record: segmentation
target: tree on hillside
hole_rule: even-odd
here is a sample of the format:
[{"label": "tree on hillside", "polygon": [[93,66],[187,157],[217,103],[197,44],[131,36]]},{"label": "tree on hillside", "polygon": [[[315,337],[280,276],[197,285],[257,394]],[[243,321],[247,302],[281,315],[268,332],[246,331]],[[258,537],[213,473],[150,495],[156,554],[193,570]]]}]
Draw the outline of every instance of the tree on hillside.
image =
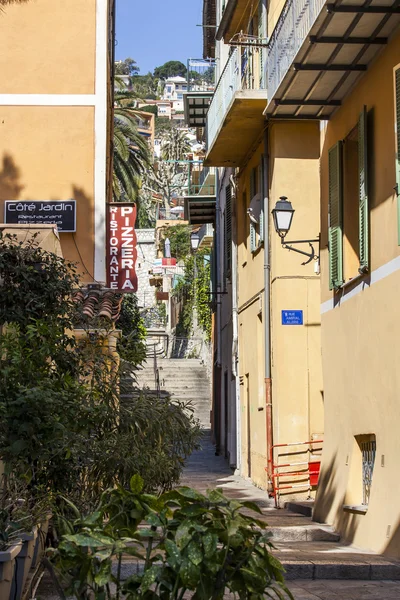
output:
[{"label": "tree on hillside", "polygon": [[131,78],[131,82],[132,90],[140,97],[146,99],[158,99],[158,79],[150,72],[145,75],[135,75]]},{"label": "tree on hillside", "polygon": [[175,129],[171,129],[165,136],[163,140],[162,153],[162,159],[168,161],[184,160],[191,149],[186,133],[177,128]]},{"label": "tree on hillside", "polygon": [[156,137],[161,137],[165,136],[166,133],[170,131],[177,126],[176,124],[177,122],[167,117],[160,117],[156,116],[155,127],[155,133]]},{"label": "tree on hillside", "polygon": [[134,76],[138,74],[140,70],[135,60],[129,57],[124,60],[118,61],[115,64],[115,75],[123,75]]},{"label": "tree on hillside", "polygon": [[180,76],[185,77],[187,72],[187,68],[182,62],[178,61],[169,61],[164,64],[154,69],[154,77],[161,79],[166,79],[170,77],[176,76]]},{"label": "tree on hillside", "polygon": [[157,105],[153,104],[152,105],[148,105],[142,106],[136,109],[139,111],[155,114],[153,115],[157,116],[158,114],[158,110]]},{"label": "tree on hillside", "polygon": [[190,144],[184,132],[174,128],[164,134],[161,139],[162,157],[160,161],[145,171],[143,182],[143,188],[141,192],[141,196],[146,194],[150,197],[155,192],[162,196],[161,204],[165,209],[169,209],[171,205],[171,200],[175,197],[182,196],[187,189],[188,173],[188,164],[178,161],[185,161],[190,150]]}]

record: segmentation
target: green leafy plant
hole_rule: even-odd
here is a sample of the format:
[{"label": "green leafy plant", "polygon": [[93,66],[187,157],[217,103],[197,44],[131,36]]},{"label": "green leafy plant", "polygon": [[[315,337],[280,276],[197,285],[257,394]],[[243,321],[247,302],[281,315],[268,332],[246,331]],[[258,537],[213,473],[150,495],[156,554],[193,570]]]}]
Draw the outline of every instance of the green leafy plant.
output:
[{"label": "green leafy plant", "polygon": [[178,261],[183,260],[190,254],[190,234],[191,228],[187,225],[181,225],[168,226],[163,230],[161,244],[163,245],[165,238],[168,238],[170,242],[171,256],[177,259]]},{"label": "green leafy plant", "polygon": [[[70,272],[66,262],[30,244],[26,247],[9,240],[3,244],[4,256],[0,251],[0,313],[7,324],[0,336],[0,451],[7,475],[14,474],[29,485],[33,495],[38,497],[44,489],[54,498],[57,494],[70,495],[78,506],[85,509],[95,506],[103,490],[116,485],[128,486],[131,475],[138,472],[144,479],[147,490],[166,490],[178,480],[185,459],[199,443],[199,427],[188,405],[168,399],[152,398],[131,389],[119,399],[121,386],[118,358],[109,352],[108,337],[113,324],[101,321],[95,329],[78,314],[73,299],[76,279]],[[138,362],[143,358],[143,325],[138,313],[136,299],[132,297],[126,301],[122,314],[121,328],[130,336],[130,358]],[[72,334],[73,326],[76,320],[86,330],[78,341]],[[18,271],[20,284],[13,276],[10,260]],[[38,278],[35,265],[41,265]],[[25,289],[34,278],[31,289]]]},{"label": "green leafy plant", "polygon": [[[273,555],[265,523],[253,515],[261,510],[253,503],[230,500],[218,490],[213,490],[204,495],[188,487],[179,488],[158,497],[143,494],[143,481],[137,476],[131,479],[129,490],[116,489],[106,492],[97,511],[85,519],[75,520],[69,533],[64,536],[58,549],[53,552],[53,562],[67,588],[67,593],[74,593],[76,598],[85,598],[90,591],[95,599],[124,597],[128,600],[147,599],[181,600],[188,593],[201,600],[222,600],[227,591],[242,599],[260,600],[268,596],[272,598],[293,598],[284,584],[283,569],[280,563]],[[123,581],[121,575],[121,559],[123,552],[139,560],[138,573]],[[116,586],[115,596],[111,590],[111,582]],[[112,569],[114,563],[117,567],[116,571]]]},{"label": "green leafy plant", "polygon": [[28,324],[35,320],[46,319],[47,323],[52,323],[58,331],[72,327],[72,316],[74,312],[73,291],[77,286],[79,281],[74,264],[52,253],[45,251],[39,247],[35,236],[25,242],[12,235],[3,236],[0,231],[0,326],[9,323],[17,324],[23,332]]},{"label": "green leafy plant", "polygon": [[146,346],[145,342],[147,334],[147,331],[139,312],[137,296],[134,294],[128,294],[124,296],[121,308],[121,312],[116,327],[120,329],[122,335],[117,345],[117,351],[121,357],[136,367],[142,364],[146,358]]},{"label": "green leafy plant", "polygon": [[211,338],[211,312],[209,296],[211,275],[210,262],[208,258],[209,250],[207,249],[198,250],[196,255],[187,255],[184,262],[184,276],[173,290],[174,295],[183,299],[183,307],[177,327],[177,334],[183,336],[189,337],[193,328],[193,319],[194,309],[196,309],[197,319],[198,324],[205,333],[208,340]]}]

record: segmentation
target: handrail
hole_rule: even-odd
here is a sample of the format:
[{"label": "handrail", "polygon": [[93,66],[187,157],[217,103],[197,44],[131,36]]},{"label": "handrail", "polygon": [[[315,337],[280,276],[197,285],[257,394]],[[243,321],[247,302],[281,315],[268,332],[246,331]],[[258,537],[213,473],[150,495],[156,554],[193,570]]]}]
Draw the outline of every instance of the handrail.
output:
[{"label": "handrail", "polygon": [[160,381],[159,370],[158,366],[156,348],[156,344],[154,344],[154,358],[153,363],[154,367],[155,387],[157,394],[158,397],[160,397]]},{"label": "handrail", "polygon": [[[265,469],[269,474],[270,480],[269,482],[272,486],[272,491],[270,494],[275,500],[275,507],[279,508],[280,489],[306,488],[310,490],[315,486],[319,475],[319,461],[306,461],[290,462],[282,464],[274,462],[274,450],[277,448],[300,446],[308,446],[308,448],[301,450],[295,450],[293,454],[303,454],[307,452],[311,454],[321,449],[312,447],[313,444],[323,444],[323,440],[310,440],[312,441],[286,443],[282,444],[276,444],[271,446],[268,459],[268,465]],[[295,477],[300,477],[304,479],[307,476],[308,483],[301,483],[280,485],[279,478],[289,477],[292,479]],[[279,469],[293,467],[305,466],[306,464],[309,469],[279,472]]]}]

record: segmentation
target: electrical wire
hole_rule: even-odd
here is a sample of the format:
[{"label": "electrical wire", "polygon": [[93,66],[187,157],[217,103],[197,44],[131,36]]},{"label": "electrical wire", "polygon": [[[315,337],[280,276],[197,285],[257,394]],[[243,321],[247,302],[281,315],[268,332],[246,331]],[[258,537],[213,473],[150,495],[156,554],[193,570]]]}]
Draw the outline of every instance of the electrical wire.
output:
[{"label": "electrical wire", "polygon": [[72,236],[73,240],[80,259],[82,265],[86,271],[87,273],[95,282],[100,284],[100,283],[88,269],[83,259],[76,241],[75,237],[75,233],[73,231]]}]

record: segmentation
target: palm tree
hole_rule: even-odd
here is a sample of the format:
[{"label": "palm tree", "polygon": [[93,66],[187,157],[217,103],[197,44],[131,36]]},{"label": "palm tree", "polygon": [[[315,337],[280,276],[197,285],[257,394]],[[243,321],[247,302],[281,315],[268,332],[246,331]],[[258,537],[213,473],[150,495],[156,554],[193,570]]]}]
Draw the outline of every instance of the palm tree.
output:
[{"label": "palm tree", "polygon": [[115,107],[114,112],[114,133],[113,138],[114,146],[113,159],[114,163],[113,180],[113,195],[114,201],[137,201],[143,173],[150,161],[150,157],[149,148],[146,140],[138,131],[135,118],[127,109]]},{"label": "palm tree", "polygon": [[128,108],[138,96],[127,89],[126,85],[121,80],[116,80],[116,89],[114,95],[114,123],[113,144],[114,148],[113,157],[113,195],[114,201],[124,200],[137,202],[143,173],[150,162],[150,153],[146,139],[138,131],[136,118]]},{"label": "palm tree", "polygon": [[189,141],[184,131],[177,129],[172,129],[165,134],[162,146],[162,159],[168,161],[173,161],[184,160],[191,149]]}]

